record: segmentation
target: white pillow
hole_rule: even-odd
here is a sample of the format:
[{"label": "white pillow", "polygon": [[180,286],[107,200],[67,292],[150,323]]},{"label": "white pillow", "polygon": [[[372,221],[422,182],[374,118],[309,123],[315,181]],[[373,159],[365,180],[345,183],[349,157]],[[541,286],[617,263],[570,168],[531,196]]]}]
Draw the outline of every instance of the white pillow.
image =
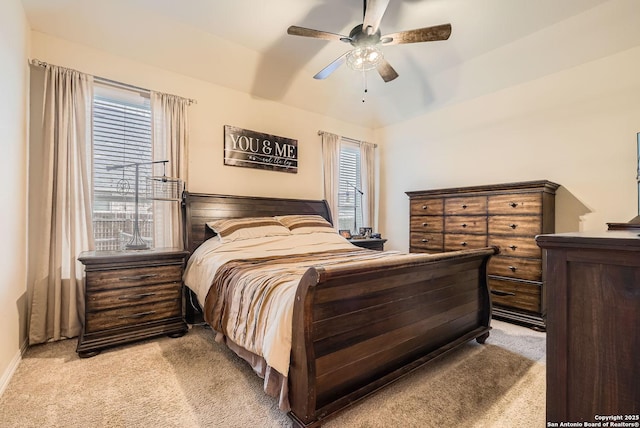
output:
[{"label": "white pillow", "polygon": [[223,242],[230,242],[238,240],[252,239],[270,236],[278,236],[291,235],[290,230],[273,217],[253,217],[249,218],[240,218],[224,219],[207,222],[207,226],[215,232],[220,237]]},{"label": "white pillow", "polygon": [[292,234],[326,233],[336,233],[336,231],[330,223],[320,215],[287,215],[285,216],[276,216],[277,221],[278,220],[291,231]]}]

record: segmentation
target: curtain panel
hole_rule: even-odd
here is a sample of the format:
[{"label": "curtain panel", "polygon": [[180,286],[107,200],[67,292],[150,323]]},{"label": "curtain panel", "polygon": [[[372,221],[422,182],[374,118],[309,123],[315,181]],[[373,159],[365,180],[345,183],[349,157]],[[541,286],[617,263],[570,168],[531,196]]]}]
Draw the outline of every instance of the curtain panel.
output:
[{"label": "curtain panel", "polygon": [[[154,161],[169,160],[166,173],[172,177],[181,179],[184,184],[188,176],[188,151],[189,128],[188,109],[191,101],[177,96],[151,91],[153,157]],[[180,202],[154,201],[154,247],[176,247],[183,248],[181,209]]]},{"label": "curtain panel", "polygon": [[376,192],[375,185],[375,145],[370,143],[362,142],[360,144],[361,174],[361,180],[363,196],[362,199],[362,203],[363,225],[375,228],[375,196]]},{"label": "curtain panel", "polygon": [[84,314],[84,292],[83,267],[77,260],[80,252],[94,249],[92,226],[92,191],[90,167],[91,163],[91,116],[93,77],[76,71],[51,65],[44,65],[42,139],[37,143],[39,164],[30,168],[40,167],[37,172],[42,178],[29,185],[41,195],[37,205],[30,208],[34,226],[29,233],[37,236],[37,244],[28,250],[33,253],[33,279],[29,284],[29,343],[33,344],[77,336],[80,332]]},{"label": "curtain panel", "polygon": [[324,197],[328,204],[331,212],[334,228],[338,229],[338,219],[339,209],[338,205],[339,191],[339,173],[340,151],[340,145],[341,137],[337,135],[324,132],[322,134],[322,150],[323,164],[324,186]]}]

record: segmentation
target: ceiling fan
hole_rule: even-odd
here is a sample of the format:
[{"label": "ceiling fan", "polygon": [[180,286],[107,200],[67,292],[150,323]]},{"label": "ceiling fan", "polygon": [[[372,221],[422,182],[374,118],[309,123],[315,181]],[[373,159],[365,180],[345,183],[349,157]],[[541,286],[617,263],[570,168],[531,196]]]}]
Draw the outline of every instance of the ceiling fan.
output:
[{"label": "ceiling fan", "polygon": [[367,71],[375,68],[385,82],[391,81],[398,77],[398,73],[393,68],[384,58],[378,46],[382,46],[443,40],[447,40],[451,33],[451,24],[446,24],[382,35],[379,28],[380,23],[389,3],[389,0],[363,0],[363,23],[354,27],[348,36],[296,26],[290,26],[287,32],[291,35],[338,41],[349,43],[353,46],[352,50],[346,52],[316,74],[313,78],[320,79],[325,79],[345,62],[354,70]]}]

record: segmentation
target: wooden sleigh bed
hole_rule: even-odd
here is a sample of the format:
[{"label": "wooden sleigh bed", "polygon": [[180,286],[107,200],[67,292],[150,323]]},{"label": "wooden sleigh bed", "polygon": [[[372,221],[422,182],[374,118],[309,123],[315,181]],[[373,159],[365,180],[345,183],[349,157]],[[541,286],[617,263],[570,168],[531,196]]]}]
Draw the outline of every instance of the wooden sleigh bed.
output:
[{"label": "wooden sleigh bed", "polygon": [[[296,290],[294,302],[288,387],[289,415],[295,426],[314,427],[363,398],[438,357],[473,339],[482,344],[490,334],[491,304],[486,272],[488,259],[499,251],[495,247],[435,254],[414,254],[403,258],[381,259],[373,263],[352,263],[310,267],[303,276]],[[330,212],[324,201],[198,194],[185,192],[183,199],[185,246],[191,253],[214,234],[205,224],[211,220],[232,218],[272,216],[292,214],[319,215],[331,222]]]}]

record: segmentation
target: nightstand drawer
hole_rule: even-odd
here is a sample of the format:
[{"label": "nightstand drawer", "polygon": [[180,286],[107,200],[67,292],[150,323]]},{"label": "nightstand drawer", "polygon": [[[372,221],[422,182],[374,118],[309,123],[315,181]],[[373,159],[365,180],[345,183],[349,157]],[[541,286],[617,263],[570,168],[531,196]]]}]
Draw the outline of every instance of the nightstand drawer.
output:
[{"label": "nightstand drawer", "polygon": [[489,214],[540,214],[542,211],[542,193],[525,193],[523,194],[510,194],[489,196],[488,207]]},{"label": "nightstand drawer", "polygon": [[444,210],[445,215],[465,215],[486,214],[487,210],[487,196],[466,196],[464,197],[460,197],[446,198]]},{"label": "nightstand drawer", "polygon": [[496,305],[504,306],[534,312],[541,312],[541,285],[535,284],[489,278],[488,282],[490,287],[492,303]]},{"label": "nightstand drawer", "polygon": [[182,291],[181,282],[175,282],[138,287],[124,288],[94,292],[87,292],[86,303],[87,307],[86,310],[91,312],[95,311],[150,303],[168,300],[180,299]]},{"label": "nightstand drawer", "polygon": [[453,251],[467,249],[479,248],[486,247],[487,239],[486,235],[451,234],[444,234],[444,251]]},{"label": "nightstand drawer", "polygon": [[182,317],[182,308],[180,300],[174,300],[172,301],[157,302],[148,304],[124,307],[92,313],[85,322],[85,333],[90,333],[103,330],[123,327],[136,326],[151,321]]},{"label": "nightstand drawer", "polygon": [[87,290],[94,290],[120,288],[125,288],[159,283],[178,282],[182,280],[182,265],[168,265],[166,266],[159,266],[128,268],[87,272],[87,281],[86,286]]}]

